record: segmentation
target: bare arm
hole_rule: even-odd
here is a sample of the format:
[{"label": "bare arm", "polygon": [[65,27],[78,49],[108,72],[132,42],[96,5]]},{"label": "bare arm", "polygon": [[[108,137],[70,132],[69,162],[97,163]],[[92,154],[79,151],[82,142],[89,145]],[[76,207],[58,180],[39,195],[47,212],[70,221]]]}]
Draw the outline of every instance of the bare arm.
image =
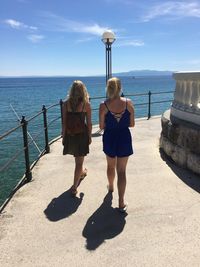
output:
[{"label": "bare arm", "polygon": [[102,131],[105,127],[105,112],[106,114],[105,109],[105,104],[103,103],[101,103],[99,109],[99,127]]},{"label": "bare arm", "polygon": [[128,106],[127,107],[130,113],[130,126],[128,127],[134,127],[135,126],[135,122],[134,107],[132,102],[129,98],[128,100]]},{"label": "bare arm", "polygon": [[65,134],[66,130],[66,119],[67,121],[66,114],[66,103],[64,102],[63,101],[62,108],[63,119],[62,124],[62,132],[61,132],[63,143],[64,143]]},{"label": "bare arm", "polygon": [[91,137],[92,129],[91,112],[91,107],[90,103],[87,103],[86,106],[86,121],[88,129],[89,139],[89,143],[90,145],[92,141]]}]

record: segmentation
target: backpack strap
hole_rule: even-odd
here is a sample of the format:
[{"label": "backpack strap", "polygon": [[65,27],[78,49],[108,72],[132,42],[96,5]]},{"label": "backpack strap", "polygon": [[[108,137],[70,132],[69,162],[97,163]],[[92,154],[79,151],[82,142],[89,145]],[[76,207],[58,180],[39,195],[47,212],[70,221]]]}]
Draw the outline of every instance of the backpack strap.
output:
[{"label": "backpack strap", "polygon": [[[66,101],[65,103],[66,107],[66,111],[69,112],[69,107],[70,103]],[[83,112],[85,107],[85,102],[82,107],[81,114]],[[70,107],[70,109],[72,112],[76,112],[77,111],[71,108],[73,107]]]},{"label": "backpack strap", "polygon": [[70,111],[68,110],[69,106],[69,102],[67,101],[65,102],[66,112]]},{"label": "backpack strap", "polygon": [[85,107],[85,103],[84,102],[82,109],[83,110],[81,111],[82,113]]},{"label": "backpack strap", "polygon": [[85,103],[84,102],[82,109],[82,110],[79,114],[80,121],[84,123],[85,123],[85,116],[83,120],[83,116],[82,115],[85,107]]}]

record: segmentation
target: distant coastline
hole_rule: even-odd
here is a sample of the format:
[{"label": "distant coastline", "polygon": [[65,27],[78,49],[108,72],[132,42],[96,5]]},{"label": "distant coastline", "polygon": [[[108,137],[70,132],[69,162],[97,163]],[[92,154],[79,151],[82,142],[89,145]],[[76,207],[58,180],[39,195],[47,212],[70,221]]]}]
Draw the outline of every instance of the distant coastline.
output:
[{"label": "distant coastline", "polygon": [[[167,71],[149,70],[131,70],[133,71],[113,73],[113,76],[123,77],[121,76],[127,77],[131,77],[131,76],[135,78],[139,77],[152,76],[171,76],[174,71],[170,71],[166,70]],[[104,77],[105,75],[106,74],[101,74],[99,75],[18,75],[20,76],[9,75],[5,76],[5,75],[0,76],[0,78],[60,78],[79,77]]]},{"label": "distant coastline", "polygon": [[171,74],[175,71],[171,71],[165,70],[166,71],[150,70],[131,70],[133,71],[123,72],[115,73],[113,74],[120,77],[121,76],[129,76],[127,77],[131,76],[135,78],[137,77],[152,76],[168,76],[173,75]]}]

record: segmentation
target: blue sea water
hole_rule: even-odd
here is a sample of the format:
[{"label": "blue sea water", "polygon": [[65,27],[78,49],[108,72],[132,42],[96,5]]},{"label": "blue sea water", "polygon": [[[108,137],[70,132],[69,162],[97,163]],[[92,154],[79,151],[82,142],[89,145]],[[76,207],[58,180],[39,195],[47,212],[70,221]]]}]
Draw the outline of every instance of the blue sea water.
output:
[{"label": "blue sea water", "polygon": [[[37,78],[33,78],[0,78],[0,135],[12,128],[16,127],[19,123],[10,105],[12,105],[20,118],[24,115],[27,119],[30,118],[41,110],[43,104],[47,107],[53,104],[58,103],[60,99],[65,99],[68,93],[70,86],[75,79],[80,79],[85,83],[89,93],[93,110],[92,117],[94,125],[98,122],[98,109],[99,103],[104,99],[92,99],[95,97],[105,96],[105,77],[59,77]],[[128,95],[148,93],[148,91],[155,93],[169,91],[173,91],[175,87],[175,82],[171,76],[150,76],[148,77],[120,77],[122,84],[124,95]],[[16,159],[9,168],[0,173],[0,206],[7,197],[9,193],[23,175],[25,166],[23,152]],[[4,165],[7,160],[23,147],[22,133],[21,128],[4,139],[0,141],[0,168]],[[41,151],[44,147],[44,135],[42,127],[42,115],[29,123],[28,128],[30,133],[34,138],[37,136],[36,141]],[[137,105],[140,103],[144,103],[148,102],[148,95],[143,96],[136,96],[130,97],[135,104],[135,109],[136,117],[146,117],[148,110],[147,105]],[[160,114],[170,107],[170,101],[164,103],[152,104],[151,114],[156,115]],[[60,125],[60,120],[58,120],[49,127],[49,139],[52,139],[60,134],[61,130]],[[173,92],[166,94],[152,94],[152,102],[173,99]],[[56,118],[61,114],[59,105],[48,111],[48,122]],[[32,144],[30,146],[31,163],[35,160],[38,154],[37,148]]]}]

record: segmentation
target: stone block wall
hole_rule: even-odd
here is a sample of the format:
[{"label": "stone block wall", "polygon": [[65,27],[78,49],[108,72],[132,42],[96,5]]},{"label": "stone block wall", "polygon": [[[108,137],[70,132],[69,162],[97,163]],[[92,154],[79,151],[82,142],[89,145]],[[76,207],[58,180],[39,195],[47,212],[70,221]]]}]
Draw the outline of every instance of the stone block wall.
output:
[{"label": "stone block wall", "polygon": [[192,124],[185,125],[181,123],[175,123],[171,121],[169,116],[169,112],[164,113],[161,119],[162,126],[162,130],[160,138],[160,148],[178,164],[179,166],[190,169],[192,171],[200,175],[200,129],[194,128]]}]

